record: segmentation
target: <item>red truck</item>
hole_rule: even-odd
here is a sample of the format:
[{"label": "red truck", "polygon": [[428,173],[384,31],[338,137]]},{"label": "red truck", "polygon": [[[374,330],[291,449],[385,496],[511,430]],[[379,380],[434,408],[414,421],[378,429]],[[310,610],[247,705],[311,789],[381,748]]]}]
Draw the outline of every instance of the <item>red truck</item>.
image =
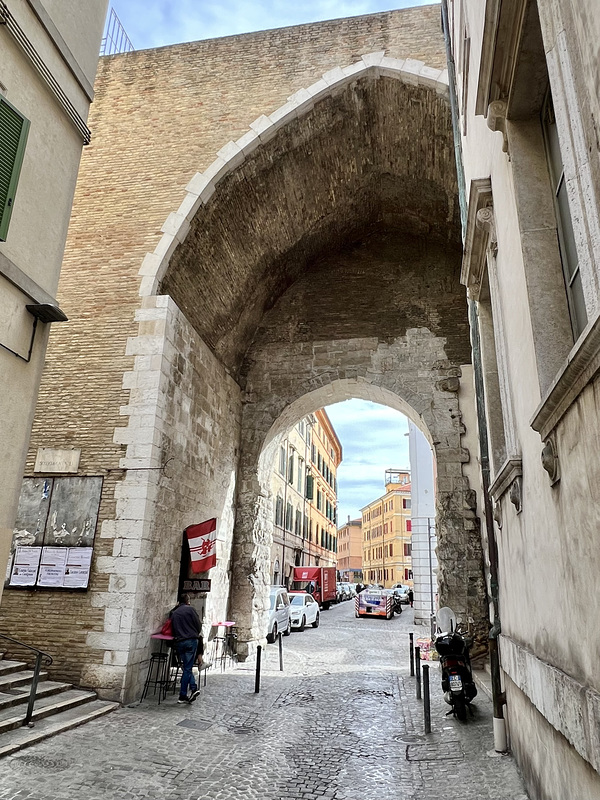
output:
[{"label": "red truck", "polygon": [[293,588],[298,591],[305,591],[311,594],[318,603],[321,608],[328,610],[331,604],[336,602],[336,571],[335,567],[326,567],[308,566],[306,567],[295,567],[293,574]]}]

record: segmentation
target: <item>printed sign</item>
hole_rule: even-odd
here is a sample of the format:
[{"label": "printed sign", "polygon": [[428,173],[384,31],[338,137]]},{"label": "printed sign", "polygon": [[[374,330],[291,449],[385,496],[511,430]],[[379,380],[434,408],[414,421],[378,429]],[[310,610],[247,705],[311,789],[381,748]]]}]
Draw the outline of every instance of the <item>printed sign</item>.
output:
[{"label": "printed sign", "polygon": [[33,586],[36,584],[41,554],[41,548],[37,547],[19,546],[16,549],[10,579],[10,586]]}]

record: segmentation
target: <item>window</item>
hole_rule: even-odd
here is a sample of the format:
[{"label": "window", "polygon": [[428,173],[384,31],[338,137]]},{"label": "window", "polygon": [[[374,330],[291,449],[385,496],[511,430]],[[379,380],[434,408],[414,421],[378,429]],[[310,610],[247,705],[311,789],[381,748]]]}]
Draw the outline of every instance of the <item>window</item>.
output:
[{"label": "window", "polygon": [[404,544],[404,556],[409,557],[407,556],[411,556],[412,548],[411,549],[411,544],[405,543]]},{"label": "window", "polygon": [[292,505],[288,501],[286,508],[286,512],[285,527],[287,531],[291,531],[293,523],[293,509]]},{"label": "window", "polygon": [[294,533],[299,536],[301,535],[302,531],[302,513],[298,508],[296,511]]},{"label": "window", "polygon": [[407,519],[406,522],[406,530],[407,532],[411,532],[412,530],[412,523],[410,519]]},{"label": "window", "polygon": [[411,500],[406,498],[403,498],[403,508],[406,509],[410,509],[411,507]]},{"label": "window", "polygon": [[294,479],[294,454],[293,451],[289,457],[288,466],[288,482],[293,485]]},{"label": "window", "polygon": [[286,470],[286,451],[285,447],[281,446],[280,448],[279,461],[279,473],[285,476]]},{"label": "window", "polygon": [[314,479],[312,475],[308,474],[306,477],[306,499],[313,500],[314,496]]},{"label": "window", "polygon": [[392,557],[393,555],[393,545],[394,544],[390,543],[389,548],[389,556]]},{"label": "window", "polygon": [[317,508],[318,510],[322,510],[322,504],[323,506],[322,499],[322,493],[318,488],[317,493]]},{"label": "window", "polygon": [[0,241],[6,241],[11,216],[12,212],[30,124],[4,97],[0,95],[0,139],[2,143],[0,150]]},{"label": "window", "polygon": [[571,322],[575,339],[577,339],[587,324],[587,316],[571,215],[569,208],[562,155],[560,149],[552,99],[549,92],[541,113],[548,167],[553,191],[558,233],[560,253],[564,276]]},{"label": "window", "polygon": [[312,463],[315,463],[316,461],[316,448],[314,444],[312,445],[311,446],[311,459]]},{"label": "window", "polygon": [[304,460],[301,458],[299,458],[298,463],[297,488],[298,492],[302,494],[304,486],[303,487],[304,481]]},{"label": "window", "polygon": [[276,500],[275,521],[276,526],[283,527],[283,499],[281,496],[277,496]]}]

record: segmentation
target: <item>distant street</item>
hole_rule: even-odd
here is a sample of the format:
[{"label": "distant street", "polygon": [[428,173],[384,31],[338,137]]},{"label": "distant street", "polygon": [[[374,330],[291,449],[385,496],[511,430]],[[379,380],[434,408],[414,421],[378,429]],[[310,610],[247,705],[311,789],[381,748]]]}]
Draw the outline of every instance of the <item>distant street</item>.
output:
[{"label": "distant street", "polygon": [[222,673],[212,669],[206,687],[194,706],[178,706],[175,694],[159,707],[152,697],[140,706],[121,709],[99,720],[4,759],[0,771],[0,797],[27,800],[91,800],[111,798],[172,798],[176,800],[373,800],[527,800],[512,756],[488,756],[492,748],[491,704],[482,693],[478,698],[476,715],[463,725],[446,715],[435,665],[432,669],[432,735],[424,737],[421,701],[417,701],[408,667],[408,632],[412,630],[412,609],[391,620],[355,619],[353,600],[322,613],[320,627],[284,638],[284,673],[279,673],[277,645],[267,645],[260,694],[254,694],[254,666],[248,663]]}]

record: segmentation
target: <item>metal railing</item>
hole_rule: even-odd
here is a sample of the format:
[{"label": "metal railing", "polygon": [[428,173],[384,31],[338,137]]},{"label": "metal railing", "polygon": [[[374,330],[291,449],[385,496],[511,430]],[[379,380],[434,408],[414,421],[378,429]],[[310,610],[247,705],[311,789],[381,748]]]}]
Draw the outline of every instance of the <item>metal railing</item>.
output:
[{"label": "metal railing", "polygon": [[135,49],[127,34],[114,9],[115,8],[111,8],[101,45],[100,54],[102,56],[133,51]]},{"label": "metal railing", "polygon": [[32,719],[40,672],[44,659],[46,666],[50,666],[53,662],[52,656],[38,649],[6,635],[0,633],[0,639],[10,642],[28,650],[36,653],[36,658],[33,670],[33,674],[27,710],[22,726],[26,726],[33,727]]}]

